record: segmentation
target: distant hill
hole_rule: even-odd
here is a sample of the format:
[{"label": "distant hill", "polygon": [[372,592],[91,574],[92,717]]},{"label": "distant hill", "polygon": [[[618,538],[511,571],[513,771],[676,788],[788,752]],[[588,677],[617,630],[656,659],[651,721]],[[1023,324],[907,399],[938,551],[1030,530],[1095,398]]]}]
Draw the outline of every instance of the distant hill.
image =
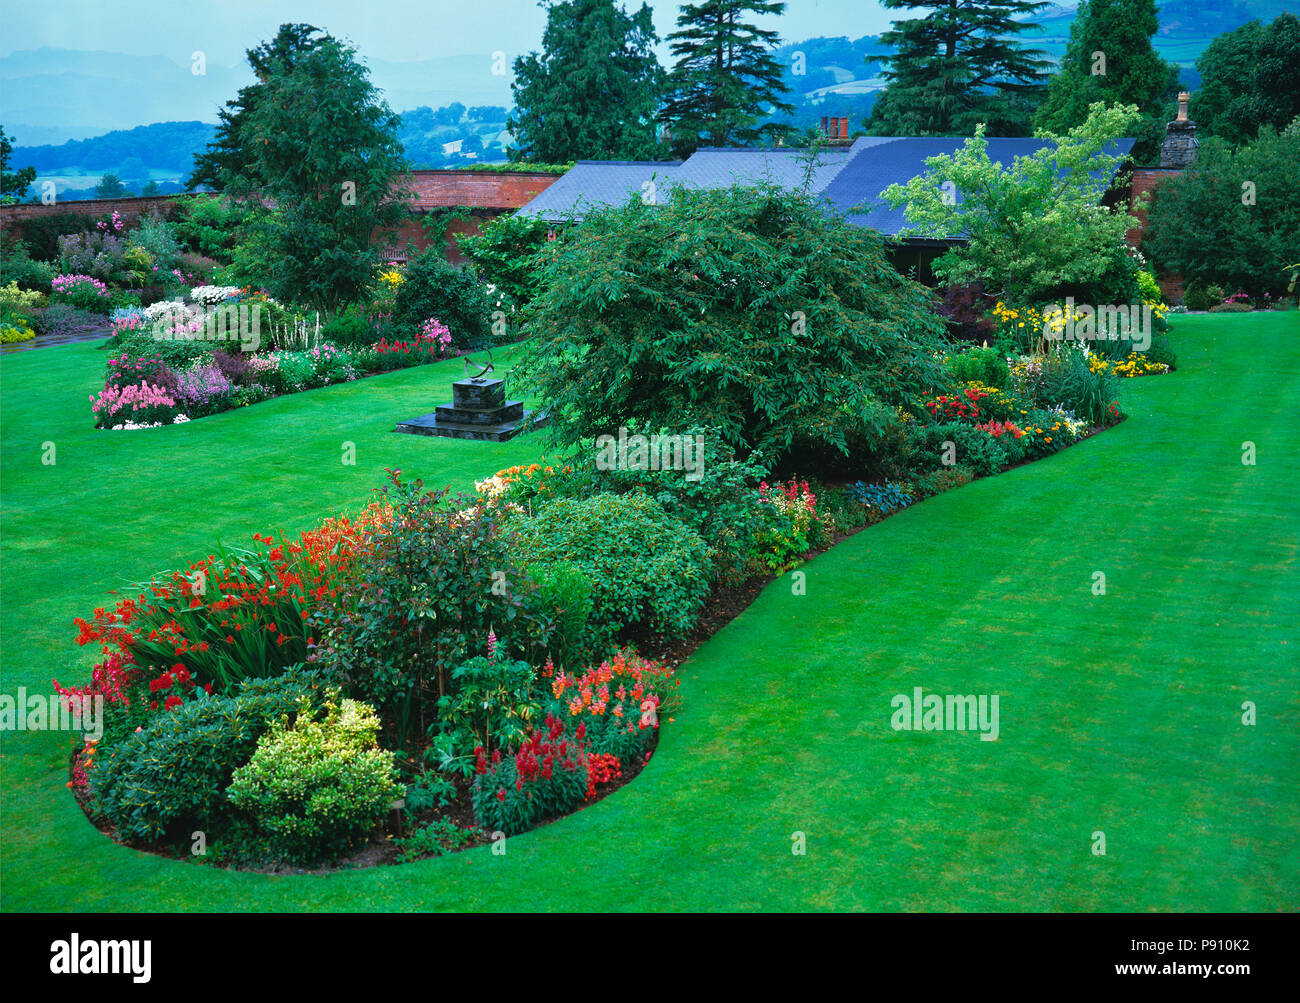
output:
[{"label": "distant hill", "polygon": [[[20,144],[56,143],[131,128],[147,122],[162,123],[191,120],[216,124],[216,111],[254,78],[246,65],[222,66],[209,62],[199,76],[191,68],[164,57],[44,47],[33,50],[20,50],[0,59],[0,91],[5,129]],[[511,74],[494,75],[489,53],[404,62],[365,59],[374,81],[385,93],[391,107],[443,106],[458,101],[471,105],[509,105]]]},{"label": "distant hill", "polygon": [[[72,140],[55,145],[14,146],[13,161],[16,165],[37,167],[38,179],[31,192],[39,191],[41,182],[53,180],[60,199],[93,198],[93,190],[103,173],[115,173],[135,195],[149,180],[159,185],[162,194],[183,190],[181,183],[192,170],[194,156],[212,140],[217,127],[204,121],[156,123],[127,130],[117,130],[85,140]],[[399,135],[414,168],[437,168],[506,161],[506,107],[501,105],[467,106],[455,103],[434,109],[424,106],[400,113],[402,124]]]}]

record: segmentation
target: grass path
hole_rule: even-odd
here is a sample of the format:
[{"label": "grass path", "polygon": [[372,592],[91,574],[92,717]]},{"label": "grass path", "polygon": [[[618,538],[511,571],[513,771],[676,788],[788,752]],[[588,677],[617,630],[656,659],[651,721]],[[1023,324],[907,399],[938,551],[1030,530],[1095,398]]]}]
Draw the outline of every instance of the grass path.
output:
[{"label": "grass path", "polygon": [[[685,710],[665,729],[658,754],[636,782],[576,816],[510,841],[504,857],[476,851],[406,866],[315,877],[264,877],[166,861],[114,845],[89,826],[64,787],[67,743],[57,734],[4,734],[0,770],[4,909],[613,909],[1274,910],[1300,907],[1300,695],[1297,691],[1297,414],[1300,410],[1300,313],[1177,318],[1178,374],[1125,384],[1126,423],[1054,457],[937,497],[854,537],[808,564],[806,596],[778,581],[683,667]],[[83,678],[89,653],[74,646],[71,619],[102,603],[108,589],[257,530],[299,528],[358,501],[389,465],[461,488],[502,466],[537,458],[538,438],[498,446],[392,435],[392,423],[441,401],[454,366],[410,371],[281,400],[185,426],[122,435],[91,431],[85,398],[98,385],[103,353],[75,346],[4,357],[0,369],[3,428],[0,563],[3,689],[47,688],[51,676]],[[1000,740],[981,743],[974,734],[893,732],[889,699],[917,685],[929,692],[1000,694]],[[357,466],[340,464],[343,441],[357,443]],[[1258,705],[1255,727],[1240,723],[1244,700]],[[1244,440],[1257,444],[1257,466],[1241,464]],[[42,442],[55,442],[57,465],[41,465]],[[1089,852],[1096,830],[1106,833],[1106,857]],[[1107,595],[1092,595],[1093,572],[1107,574]],[[793,832],[806,834],[807,855],[791,854]]]}]

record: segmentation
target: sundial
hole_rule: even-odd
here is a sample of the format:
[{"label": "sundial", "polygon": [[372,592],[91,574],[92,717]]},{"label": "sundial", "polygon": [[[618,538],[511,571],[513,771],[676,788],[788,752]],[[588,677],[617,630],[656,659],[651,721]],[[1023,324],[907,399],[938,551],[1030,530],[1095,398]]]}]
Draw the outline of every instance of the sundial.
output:
[{"label": "sundial", "polygon": [[394,429],[398,432],[483,441],[505,441],[524,431],[526,422],[530,430],[546,423],[548,417],[524,410],[522,401],[507,401],[504,378],[489,378],[495,369],[490,349],[487,363],[474,363],[475,373],[467,356],[463,360],[465,377],[452,382],[453,398],[451,405],[438,405],[434,412],[400,423]]}]

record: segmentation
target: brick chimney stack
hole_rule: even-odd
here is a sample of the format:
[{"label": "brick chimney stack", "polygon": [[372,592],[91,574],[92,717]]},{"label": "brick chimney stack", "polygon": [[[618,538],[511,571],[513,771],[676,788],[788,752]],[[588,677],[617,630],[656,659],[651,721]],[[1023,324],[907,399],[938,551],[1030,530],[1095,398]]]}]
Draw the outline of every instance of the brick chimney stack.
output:
[{"label": "brick chimney stack", "polygon": [[821,117],[821,127],[823,135],[830,144],[847,144],[849,140],[848,130],[850,120],[846,117]]},{"label": "brick chimney stack", "polygon": [[1184,91],[1178,95],[1178,109],[1176,119],[1166,125],[1166,135],[1161,147],[1160,160],[1160,168],[1165,169],[1182,170],[1195,160],[1199,146],[1196,131],[1196,124],[1188,116],[1188,105],[1190,94]]}]

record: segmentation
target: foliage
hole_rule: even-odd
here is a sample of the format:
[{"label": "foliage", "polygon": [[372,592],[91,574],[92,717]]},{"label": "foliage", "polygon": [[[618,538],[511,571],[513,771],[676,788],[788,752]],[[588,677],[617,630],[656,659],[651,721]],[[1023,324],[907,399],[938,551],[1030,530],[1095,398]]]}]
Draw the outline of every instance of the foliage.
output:
[{"label": "foliage", "polygon": [[[1086,121],[1064,135],[1038,134],[1052,141],[1032,155],[1017,157],[1009,168],[990,160],[982,127],[955,153],[926,158],[927,171],[902,185],[892,184],[881,196],[894,208],[906,206],[907,235],[946,237],[965,232],[970,241],[947,252],[933,263],[935,273],[950,282],[982,281],[988,292],[1010,301],[1043,302],[1073,294],[1081,303],[1133,302],[1136,266],[1127,255],[1125,235],[1138,221],[1123,208],[1110,209],[1100,204],[1120,160],[1113,145],[1137,115],[1135,107],[1107,107],[1099,103],[1091,107]],[[952,185],[962,196],[957,206],[946,197]]]},{"label": "foliage", "polygon": [[32,258],[43,262],[56,260],[59,255],[59,238],[66,235],[94,232],[96,228],[96,218],[80,213],[53,213],[48,215],[35,216],[24,220],[22,226],[23,240]]},{"label": "foliage", "polygon": [[500,496],[514,503],[539,506],[556,497],[587,498],[603,493],[645,492],[655,498],[669,515],[698,532],[712,551],[715,577],[732,581],[743,572],[744,556],[752,551],[754,537],[767,523],[756,488],[771,470],[758,453],[741,461],[713,429],[689,428],[682,435],[703,444],[696,457],[696,470],[689,477],[674,469],[639,470],[625,465],[609,466],[598,461],[602,454],[587,443],[560,469],[533,467],[500,471],[494,478],[475,485],[490,496]]},{"label": "foliage", "polygon": [[[401,482],[400,471],[390,471],[389,483],[378,489],[384,505],[392,510],[382,530],[368,535],[366,551],[357,558],[356,574],[344,582],[313,621],[321,641],[312,657],[358,696],[378,706],[390,720],[399,745],[424,732],[436,717],[435,701],[457,688],[451,671],[466,660],[493,628],[510,629],[518,613],[519,599],[511,587],[513,564],[493,509],[484,505],[467,506],[448,498],[447,491],[423,491],[423,481]],[[493,588],[500,579],[508,585]]]},{"label": "foliage", "polygon": [[6,282],[16,283],[20,288],[48,293],[51,289],[51,281],[55,273],[54,268],[46,262],[35,260],[28,252],[25,242],[5,240],[3,248],[0,252],[0,271]]},{"label": "foliage", "polygon": [[102,175],[100,179],[94,187],[95,197],[99,199],[115,199],[129,197],[132,193],[125,185],[116,173],[109,172]]},{"label": "foliage", "polygon": [[517,750],[510,752],[477,750],[472,798],[475,815],[485,829],[510,836],[526,831],[547,817],[565,814],[582,802],[587,792],[588,776],[584,726],[580,723],[572,736],[566,736],[561,719],[548,715],[543,728],[536,729]]},{"label": "foliage", "polygon": [[81,309],[68,303],[55,303],[40,312],[36,319],[36,325],[40,333],[65,336],[103,330],[103,318],[102,314]]},{"label": "foliage", "polygon": [[511,520],[512,552],[522,566],[532,569],[569,562],[600,587],[592,592],[591,634],[608,639],[628,627],[640,625],[651,632],[672,636],[688,632],[694,625],[709,589],[709,550],[697,532],[666,514],[657,500],[643,494],[600,494],[584,499],[560,498],[548,503],[530,518],[518,517]]},{"label": "foliage", "polygon": [[190,194],[176,199],[177,214],[172,226],[176,237],[191,251],[229,264],[232,252],[248,214],[237,202],[219,196]]},{"label": "foliage", "polygon": [[156,213],[143,216],[130,235],[131,244],[147,253],[151,263],[158,271],[169,272],[179,267],[181,260],[181,246],[170,225]]},{"label": "foliage", "polygon": [[371,234],[394,228],[407,217],[404,185],[393,180],[406,168],[397,134],[399,119],[389,108],[351,47],[325,35],[294,59],[290,68],[272,73],[258,85],[258,96],[237,131],[245,160],[227,186],[232,195],[269,197],[277,209],[258,222],[274,251],[263,284],[279,300],[329,311],[361,298],[372,286],[378,255]]},{"label": "foliage", "polygon": [[27,192],[37,175],[36,167],[28,166],[11,171],[13,145],[0,126],[0,204],[15,202],[25,197]]},{"label": "foliage", "polygon": [[461,827],[449,820],[439,819],[424,824],[407,836],[392,839],[393,844],[398,850],[399,861],[406,863],[429,857],[434,857],[466,847],[475,839],[475,832]]},{"label": "foliage", "polygon": [[527,661],[511,661],[495,649],[491,654],[473,658],[456,667],[451,676],[453,690],[438,699],[438,720],[434,746],[440,769],[448,769],[455,760],[466,762],[466,773],[471,768],[474,748],[493,749],[519,745],[541,720],[541,705],[533,692],[534,670]]},{"label": "foliage", "polygon": [[1196,123],[1202,137],[1216,136],[1236,145],[1255,139],[1262,125],[1270,125],[1279,132],[1300,114],[1300,19],[1291,11],[1284,11],[1268,26],[1254,19],[1214,38],[1195,61],[1201,84],[1191,95],[1189,115]]},{"label": "foliage", "polygon": [[913,502],[911,494],[903,487],[888,481],[878,484],[868,484],[860,481],[848,486],[846,490],[853,499],[864,507],[876,511],[882,516],[886,516],[905,507]]},{"label": "foliage", "polygon": [[506,123],[515,140],[509,151],[511,161],[536,160],[558,162],[582,159],[627,160],[656,160],[660,151],[654,118],[664,88],[664,74],[653,49],[659,41],[647,3],[631,14],[612,0],[550,0],[541,51],[516,57],[511,87],[515,107]]},{"label": "foliage", "polygon": [[216,134],[204,151],[195,156],[193,169],[184,185],[192,190],[204,184],[221,192],[237,178],[254,170],[254,139],[249,121],[268,91],[267,82],[273,75],[282,76],[290,73],[299,61],[327,37],[320,29],[305,23],[281,24],[275,38],[246,51],[246,59],[258,82],[240,89],[236,97],[219,110]]},{"label": "foliage", "polygon": [[31,325],[30,318],[9,308],[0,306],[0,343],[6,344],[22,342],[33,339],[37,334]]},{"label": "foliage", "polygon": [[116,828],[122,839],[147,843],[169,836],[187,836],[195,827],[212,834],[229,811],[224,794],[236,769],[246,763],[253,754],[259,738],[281,715],[295,711],[305,701],[314,701],[322,686],[320,674],[295,667],[278,676],[244,680],[229,695],[206,695],[158,715],[114,741],[104,738],[89,776],[93,808]]},{"label": "foliage", "polygon": [[1105,425],[1111,422],[1117,397],[1117,377],[1109,370],[1095,371],[1089,366],[1087,357],[1077,345],[1065,344],[1042,359],[1041,370],[1027,387],[1031,399],[1038,406],[1059,405],[1091,425]]},{"label": "foliage", "polygon": [[569,562],[559,562],[526,571],[533,588],[527,599],[530,611],[549,627],[545,643],[548,652],[563,665],[573,664],[586,654],[588,623],[594,607],[592,583],[581,569]]},{"label": "foliage", "polygon": [[1300,203],[1294,194],[1300,189],[1300,126],[1292,126],[1279,135],[1265,124],[1254,141],[1235,150],[1216,138],[1202,143],[1196,163],[1158,187],[1142,247],[1157,266],[1190,279],[1185,301],[1189,309],[1203,309],[1222,300],[1222,294],[1203,305],[1194,299],[1193,285],[1212,283],[1228,289],[1242,289],[1253,295],[1281,294],[1290,279],[1285,267],[1296,260],[1296,250],[1300,245]]},{"label": "foliage", "polygon": [[946,356],[944,362],[945,369],[959,382],[978,382],[985,385],[1004,389],[1009,385],[1010,373],[1005,357],[994,348],[969,348],[961,352],[955,352]]},{"label": "foliage", "polygon": [[772,51],[779,45],[778,32],[760,27],[745,17],[783,14],[786,4],[769,0],[702,0],[682,5],[676,21],[677,29],[667,37],[675,63],[669,77],[660,119],[669,126],[674,156],[687,156],[700,146],[725,147],[754,144],[764,138],[775,138],[784,134],[785,128],[764,120],[773,112],[793,112],[793,106],[781,100],[786,90],[782,75],[782,67]]},{"label": "foliage", "polygon": [[950,337],[959,341],[987,342],[993,335],[993,323],[987,317],[988,305],[983,293],[982,284],[978,282],[947,283],[937,290],[939,298],[934,308],[936,313],[945,321]]},{"label": "foliage", "polygon": [[502,290],[518,306],[522,307],[531,302],[540,291],[538,254],[546,245],[551,224],[540,218],[514,213],[498,216],[485,226],[478,235],[459,238],[460,247],[474,264],[484,281]]},{"label": "foliage", "polygon": [[915,454],[919,461],[914,469],[915,473],[930,473],[952,465],[944,461],[946,456],[953,457],[954,462],[970,470],[977,476],[991,475],[1003,469],[1012,458],[1006,444],[986,431],[964,422],[948,422],[917,428],[918,447]]},{"label": "foliage", "polygon": [[292,724],[283,718],[259,738],[251,759],[235,771],[227,793],[232,804],[252,815],[256,828],[272,853],[288,860],[311,863],[332,859],[370,831],[404,790],[395,780],[393,753],[379,749],[376,737],[381,724],[373,708],[346,698],[339,705],[331,695],[319,710],[302,704]]},{"label": "foliage", "polygon": [[454,346],[461,348],[479,348],[488,341],[490,332],[489,319],[491,308],[486,292],[471,268],[449,264],[439,253],[427,251],[407,264],[402,284],[397,287],[394,299],[394,320],[397,325],[414,330],[428,318],[436,318],[450,330]]},{"label": "foliage", "polygon": [[[945,0],[884,0],[885,8],[908,11],[908,17],[894,21],[892,29],[881,35],[880,43],[891,48],[893,54],[883,57],[888,67],[882,75],[890,82],[873,106],[868,128],[870,134],[892,136],[969,135],[977,124],[984,123],[992,136],[1025,135],[1041,92],[1048,63],[1039,50],[1024,48],[1015,36],[1032,26],[1030,16],[1048,4],[1039,0],[988,0],[955,4]],[[918,9],[929,11],[918,17]]]},{"label": "foliage", "polygon": [[742,451],[757,448],[775,460],[803,446],[845,451],[853,434],[874,424],[880,404],[904,401],[933,383],[941,323],[927,308],[926,291],[889,267],[879,236],[828,213],[811,195],[766,186],[698,191],[676,186],[668,203],[649,207],[640,200],[589,214],[579,228],[548,251],[542,273],[545,290],[525,314],[524,331],[533,337],[514,375],[538,394],[551,415],[556,438],[573,444],[639,422],[648,428],[716,427],[724,440]]},{"label": "foliage", "polygon": [[[1137,142],[1131,154],[1138,164],[1155,163],[1178,86],[1179,68],[1161,58],[1152,47],[1151,38],[1159,28],[1155,0],[1081,0],[1070,30],[1070,37],[1060,68],[1051,81],[1047,98],[1038,114],[1036,123],[1039,128],[1062,134],[1085,123],[1095,103],[1135,105],[1141,115],[1132,124]],[[1097,63],[1097,52],[1103,53],[1104,68]]]}]

